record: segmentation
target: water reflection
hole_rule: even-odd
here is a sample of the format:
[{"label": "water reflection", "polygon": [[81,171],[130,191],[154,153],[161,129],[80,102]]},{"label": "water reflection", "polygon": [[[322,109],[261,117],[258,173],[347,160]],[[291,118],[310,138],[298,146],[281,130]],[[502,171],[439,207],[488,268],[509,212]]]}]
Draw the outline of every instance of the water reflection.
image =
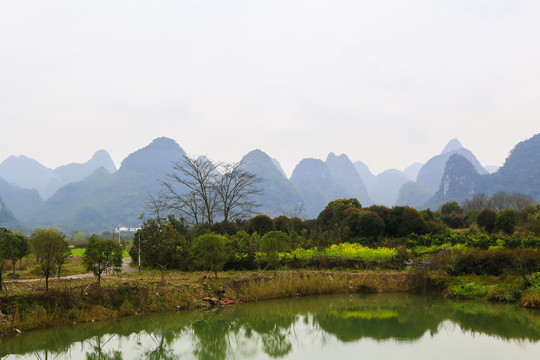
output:
[{"label": "water reflection", "polygon": [[525,354],[540,347],[540,313],[507,306],[468,302],[451,302],[439,298],[408,295],[347,295],[299,298],[240,305],[208,311],[191,311],[127,318],[105,323],[76,325],[68,328],[33,332],[14,338],[3,339],[0,345],[0,356],[19,359],[182,359],[275,358],[290,356],[294,358],[316,358],[333,347],[342,351],[348,351],[344,344],[363,344],[365,351],[367,340],[375,343],[412,344],[417,347],[428,340],[461,335],[460,341],[475,336],[482,336],[501,344],[518,342]]}]

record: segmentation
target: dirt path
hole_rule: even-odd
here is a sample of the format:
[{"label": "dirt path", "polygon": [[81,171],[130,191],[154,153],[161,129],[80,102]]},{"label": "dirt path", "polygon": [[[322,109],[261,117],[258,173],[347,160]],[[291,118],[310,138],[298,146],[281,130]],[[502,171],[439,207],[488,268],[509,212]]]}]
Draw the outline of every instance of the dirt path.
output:
[{"label": "dirt path", "polygon": [[[130,258],[123,258],[121,270],[122,273],[130,273],[137,272],[138,268],[130,266],[132,259]],[[60,280],[67,279],[77,279],[93,277],[93,273],[89,272],[87,273],[77,274],[59,277]],[[22,279],[4,280],[4,283],[10,284],[11,283],[21,283],[41,281],[39,278],[34,278],[32,279]],[[53,280],[58,280],[56,277],[52,276],[48,279]]]},{"label": "dirt path", "polygon": [[130,264],[132,261],[132,259],[130,258],[123,258],[122,271],[123,272],[127,273],[136,272],[138,271],[138,268],[134,267],[131,267]]}]

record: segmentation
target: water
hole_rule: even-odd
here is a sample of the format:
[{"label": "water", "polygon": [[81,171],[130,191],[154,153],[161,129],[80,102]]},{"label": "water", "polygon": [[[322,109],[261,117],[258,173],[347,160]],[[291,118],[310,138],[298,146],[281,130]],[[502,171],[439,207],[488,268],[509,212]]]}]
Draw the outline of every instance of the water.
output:
[{"label": "water", "polygon": [[521,309],[517,307],[473,302],[452,302],[433,296],[395,295],[340,295],[297,298],[238,305],[204,311],[199,310],[133,317],[107,322],[74,325],[66,328],[29,332],[14,338],[3,339],[0,344],[0,359],[252,359],[284,358],[289,359],[401,359],[491,359],[540,359],[540,312]]}]

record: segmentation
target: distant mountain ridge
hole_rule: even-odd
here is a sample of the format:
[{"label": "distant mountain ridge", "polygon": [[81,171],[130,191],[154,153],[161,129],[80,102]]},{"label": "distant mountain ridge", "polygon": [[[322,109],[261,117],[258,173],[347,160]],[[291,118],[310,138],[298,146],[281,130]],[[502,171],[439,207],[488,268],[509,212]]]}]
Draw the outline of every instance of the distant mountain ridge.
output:
[{"label": "distant mountain ridge", "polygon": [[[271,216],[300,214],[304,218],[315,218],[329,201],[342,197],[356,197],[364,207],[372,204],[397,205],[410,205],[420,209],[427,207],[435,209],[444,201],[456,200],[461,201],[473,193],[485,192],[489,195],[497,191],[518,192],[527,194],[540,202],[540,134],[518,144],[500,169],[489,176],[473,155],[456,140],[450,141],[441,153],[422,166],[418,173],[418,179],[422,178],[421,173],[433,175],[446,158],[436,191],[432,191],[420,182],[410,181],[410,176],[421,167],[418,163],[411,165],[407,175],[396,169],[386,170],[375,177],[364,163],[358,161],[354,163],[344,154],[329,153],[325,161],[317,159],[302,159],[288,180],[278,161],[260,150],[252,150],[242,158],[242,168],[264,179],[261,184],[262,194],[255,200],[262,205],[256,211]],[[44,202],[36,190],[27,189],[0,178],[0,197],[15,218],[33,226],[57,226],[63,229],[94,231],[108,230],[121,224],[130,226],[138,224],[140,215],[148,212],[147,199],[161,190],[158,179],[163,179],[172,169],[172,162],[180,160],[186,152],[172,139],[162,137],[154,140],[148,145],[132,153],[122,161],[120,168],[116,170],[107,152],[103,150],[99,151],[85,164],[70,164],[53,170],[53,177],[69,183],[62,186]],[[50,171],[32,159],[21,157],[11,157],[0,165],[4,172],[20,160],[40,174],[50,175]],[[10,174],[12,180],[19,177],[25,180],[21,171]],[[85,175],[88,169],[95,169],[81,180],[75,180]]]},{"label": "distant mountain ridge", "polygon": [[303,215],[309,218],[313,218],[317,216],[320,211],[332,200],[340,197],[344,190],[337,184],[330,171],[326,163],[319,159],[308,158],[300,161],[293,171],[290,180],[300,192],[304,200],[305,213]]},{"label": "distant mountain ridge", "polygon": [[342,189],[342,193],[337,197],[350,198],[355,198],[361,202],[361,204],[370,204],[373,202],[369,195],[365,185],[362,179],[356,170],[354,165],[347,155],[343,154],[338,156],[331,152],[329,153],[325,162],[332,176],[336,182]]},{"label": "distant mountain ridge", "polygon": [[531,138],[517,144],[511,152],[504,164],[498,171],[492,174],[479,174],[473,164],[465,157],[455,154],[449,159],[445,167],[443,180],[438,191],[428,204],[433,206],[448,201],[456,201],[461,202],[473,194],[481,194],[492,195],[500,191],[512,193],[518,193],[528,195],[536,202],[540,202],[540,133]]},{"label": "distant mountain ridge", "polygon": [[12,212],[8,209],[2,199],[0,197],[0,227],[4,227],[10,229],[22,229],[23,225],[20,221],[16,219]]},{"label": "distant mountain ridge", "polygon": [[482,166],[472,152],[464,148],[457,139],[452,139],[445,147],[439,155],[433,157],[420,168],[416,181],[426,187],[432,192],[434,193],[438,191],[443,176],[446,163],[452,155],[457,154],[464,156],[472,164],[479,174],[487,174],[487,171]]},{"label": "distant mountain ridge", "polygon": [[43,202],[37,190],[31,189],[26,189],[16,185],[9,183],[0,176],[0,197],[3,201],[5,206],[10,210],[17,219],[24,222],[29,220],[32,215],[42,206]]},{"label": "distant mountain ridge", "polygon": [[261,190],[261,194],[255,199],[261,206],[256,211],[267,215],[273,217],[284,214],[291,213],[304,206],[304,200],[300,192],[287,178],[282,170],[278,169],[270,156],[258,149],[251,151],[241,159],[242,169],[252,173],[256,175],[262,179],[262,183],[258,184]]},{"label": "distant mountain ridge", "polygon": [[0,176],[10,183],[15,184],[23,188],[32,189],[37,190],[43,199],[47,199],[63,186],[70,183],[82,180],[101,166],[111,173],[116,171],[115,165],[107,151],[103,150],[99,150],[93,155],[91,159],[84,163],[73,163],[57,167],[53,170],[44,166],[35,160],[24,156],[10,156],[0,164]]},{"label": "distant mountain ridge", "polygon": [[128,156],[123,162],[119,170],[112,174],[102,167],[98,169],[88,177],[81,181],[68,184],[57,191],[52,197],[47,200],[30,221],[32,226],[58,226],[64,229],[76,228],[91,231],[101,231],[115,227],[120,224],[137,225],[139,216],[148,211],[146,203],[150,194],[155,195],[160,189],[159,179],[164,179],[165,175],[171,170],[171,162],[182,158],[185,153],[182,148],[171,139],[163,138],[157,138],[152,143]]}]

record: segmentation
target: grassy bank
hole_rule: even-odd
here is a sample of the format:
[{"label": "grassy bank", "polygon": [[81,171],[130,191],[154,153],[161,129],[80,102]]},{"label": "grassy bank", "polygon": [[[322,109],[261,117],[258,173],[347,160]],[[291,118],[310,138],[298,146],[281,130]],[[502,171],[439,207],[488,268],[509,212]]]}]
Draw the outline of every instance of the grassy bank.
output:
[{"label": "grassy bank", "polygon": [[327,294],[367,292],[415,292],[423,285],[413,274],[396,272],[363,272],[359,273],[319,271],[279,271],[263,274],[252,272],[247,273],[233,272],[220,274],[219,278],[209,278],[199,275],[180,273],[170,274],[163,283],[157,280],[159,276],[153,276],[136,274],[108,277],[106,284],[98,288],[92,278],[60,281],[54,284],[49,292],[32,292],[30,284],[25,288],[19,287],[17,292],[0,298],[0,332],[4,335],[16,334],[17,329],[21,331],[80,322],[94,321],[144,313],[169,311],[208,305],[202,299],[206,297],[217,298],[222,291],[228,298],[245,302],[249,302],[288,297]]},{"label": "grassy bank", "polygon": [[404,292],[415,293],[428,292],[445,293],[454,298],[479,298],[494,301],[520,302],[523,306],[539,308],[540,304],[540,292],[535,290],[519,291],[519,279],[507,278],[502,281],[494,277],[427,277],[425,273],[418,272],[368,271],[359,272],[343,271],[281,271],[264,273],[252,272],[234,272],[220,273],[218,278],[207,278],[199,274],[175,272],[169,273],[163,283],[157,280],[160,276],[150,273],[137,273],[108,276],[102,287],[97,287],[93,278],[60,281],[53,283],[52,288],[48,293],[30,290],[33,285],[19,286],[16,292],[0,297],[0,332],[6,336],[33,329],[83,322],[95,321],[145,313],[171,311],[209,305],[202,299],[206,297],[216,298],[223,293],[230,299],[246,302],[251,302],[297,296],[346,293],[393,293]]}]

